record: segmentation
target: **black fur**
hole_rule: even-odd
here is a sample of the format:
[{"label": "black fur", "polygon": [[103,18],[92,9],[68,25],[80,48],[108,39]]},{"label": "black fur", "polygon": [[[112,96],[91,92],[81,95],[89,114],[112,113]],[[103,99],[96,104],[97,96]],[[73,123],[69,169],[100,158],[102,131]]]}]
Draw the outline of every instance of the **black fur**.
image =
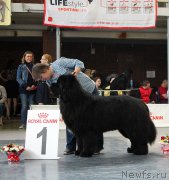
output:
[{"label": "black fur", "polygon": [[130,83],[129,83],[133,72],[129,67],[127,70],[118,76],[111,82],[110,87],[111,90],[124,90],[128,87],[130,87]]},{"label": "black fur", "polygon": [[143,155],[148,153],[148,147],[147,143],[153,143],[156,137],[156,129],[154,125],[149,116],[149,111],[147,106],[140,100],[132,97],[126,96],[114,96],[110,97],[94,96],[88,93],[82,89],[79,83],[74,76],[70,75],[62,75],[58,80],[57,84],[53,84],[51,88],[55,94],[59,93],[60,97],[60,108],[63,119],[68,128],[71,129],[77,138],[78,142],[78,148],[75,155],[79,155],[83,157],[89,157],[93,155],[95,149],[96,135],[99,132],[104,132],[114,130],[119,130],[120,133],[131,141],[131,147],[126,150],[130,153],[133,153],[137,155]]},{"label": "black fur", "polygon": [[88,0],[89,4],[92,4],[90,3],[94,0]]}]

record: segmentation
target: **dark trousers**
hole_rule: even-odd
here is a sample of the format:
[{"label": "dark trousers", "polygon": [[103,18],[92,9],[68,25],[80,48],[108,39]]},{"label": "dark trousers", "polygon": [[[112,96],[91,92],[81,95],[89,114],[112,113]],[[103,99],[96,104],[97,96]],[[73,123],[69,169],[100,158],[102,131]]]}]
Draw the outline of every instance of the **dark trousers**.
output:
[{"label": "dark trousers", "polygon": [[[66,139],[67,143],[66,145],[66,149],[73,151],[77,150],[76,149],[76,139],[73,133],[67,128],[66,129]],[[103,137],[103,133],[98,133],[96,137],[96,147],[97,145],[96,149],[100,150],[103,149],[103,144],[104,142]],[[99,95],[98,90],[95,88],[92,94],[95,95]]]},{"label": "dark trousers", "polygon": [[[66,149],[67,149],[71,151],[75,151],[76,149],[76,139],[74,135],[71,131],[70,129],[66,128],[66,142],[67,140]],[[96,136],[96,150],[100,150],[103,149],[103,133],[98,133]]]},{"label": "dark trousers", "polygon": [[0,117],[3,115],[4,105],[3,103],[0,103]]}]

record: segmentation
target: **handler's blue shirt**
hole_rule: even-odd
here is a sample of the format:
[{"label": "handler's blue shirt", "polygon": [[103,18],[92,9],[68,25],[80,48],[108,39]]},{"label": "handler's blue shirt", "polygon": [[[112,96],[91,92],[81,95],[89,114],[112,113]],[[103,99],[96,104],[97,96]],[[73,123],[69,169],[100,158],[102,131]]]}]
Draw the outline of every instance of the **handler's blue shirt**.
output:
[{"label": "handler's blue shirt", "polygon": [[[62,57],[58,59],[51,64],[52,69],[54,73],[52,78],[49,80],[48,81],[49,84],[56,83],[58,79],[61,75],[71,74],[74,71],[75,67],[80,67],[78,68],[84,69],[84,63],[77,59],[71,59],[63,57]],[[83,89],[90,93],[92,93],[93,92],[95,88],[95,84],[93,80],[88,77],[87,75],[82,72],[79,72],[76,77],[78,81],[81,85]]]}]

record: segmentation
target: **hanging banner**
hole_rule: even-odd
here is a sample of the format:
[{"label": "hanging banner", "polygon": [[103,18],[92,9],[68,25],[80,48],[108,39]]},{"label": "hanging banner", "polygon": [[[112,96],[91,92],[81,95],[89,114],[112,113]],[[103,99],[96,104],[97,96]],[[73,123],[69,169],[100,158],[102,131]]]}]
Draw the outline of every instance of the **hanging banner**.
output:
[{"label": "hanging banner", "polygon": [[11,23],[11,0],[0,0],[0,26],[10,25]]},{"label": "hanging banner", "polygon": [[46,25],[59,27],[80,28],[107,28],[122,29],[128,28],[132,29],[137,28],[150,28],[155,27],[157,11],[157,0],[44,0],[44,24]]}]

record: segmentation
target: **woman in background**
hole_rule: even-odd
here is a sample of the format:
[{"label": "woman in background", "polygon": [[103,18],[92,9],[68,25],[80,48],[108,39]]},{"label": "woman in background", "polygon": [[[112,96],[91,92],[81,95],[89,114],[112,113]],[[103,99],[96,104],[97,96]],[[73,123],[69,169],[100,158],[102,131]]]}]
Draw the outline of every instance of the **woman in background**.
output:
[{"label": "woman in background", "polygon": [[101,84],[101,78],[100,77],[96,77],[92,80],[94,80],[95,84],[100,96],[102,96],[102,92],[99,90],[103,90],[100,88]]},{"label": "woman in background", "polygon": [[21,62],[22,63],[18,66],[17,73],[17,81],[19,84],[19,90],[21,101],[21,119],[22,123],[20,127],[18,128],[23,129],[25,126],[26,128],[27,114],[27,110],[28,110],[30,105],[34,104],[34,98],[36,91],[36,84],[32,77],[32,69],[34,61],[34,56],[33,52],[29,51],[26,51],[23,55]]},{"label": "woman in background", "polygon": [[[43,80],[39,81],[38,80],[36,95],[36,103],[39,105],[43,105],[50,104],[50,96],[49,98],[50,94],[49,87],[46,81],[41,81]],[[42,55],[41,61],[40,59],[41,64],[46,64],[50,65],[52,63],[52,59],[51,55],[47,54],[43,54],[45,55]]]},{"label": "woman in background", "polygon": [[155,103],[153,99],[152,88],[150,86],[150,82],[148,80],[144,80],[142,85],[139,89],[140,97],[141,100],[147,104],[150,103]]}]

